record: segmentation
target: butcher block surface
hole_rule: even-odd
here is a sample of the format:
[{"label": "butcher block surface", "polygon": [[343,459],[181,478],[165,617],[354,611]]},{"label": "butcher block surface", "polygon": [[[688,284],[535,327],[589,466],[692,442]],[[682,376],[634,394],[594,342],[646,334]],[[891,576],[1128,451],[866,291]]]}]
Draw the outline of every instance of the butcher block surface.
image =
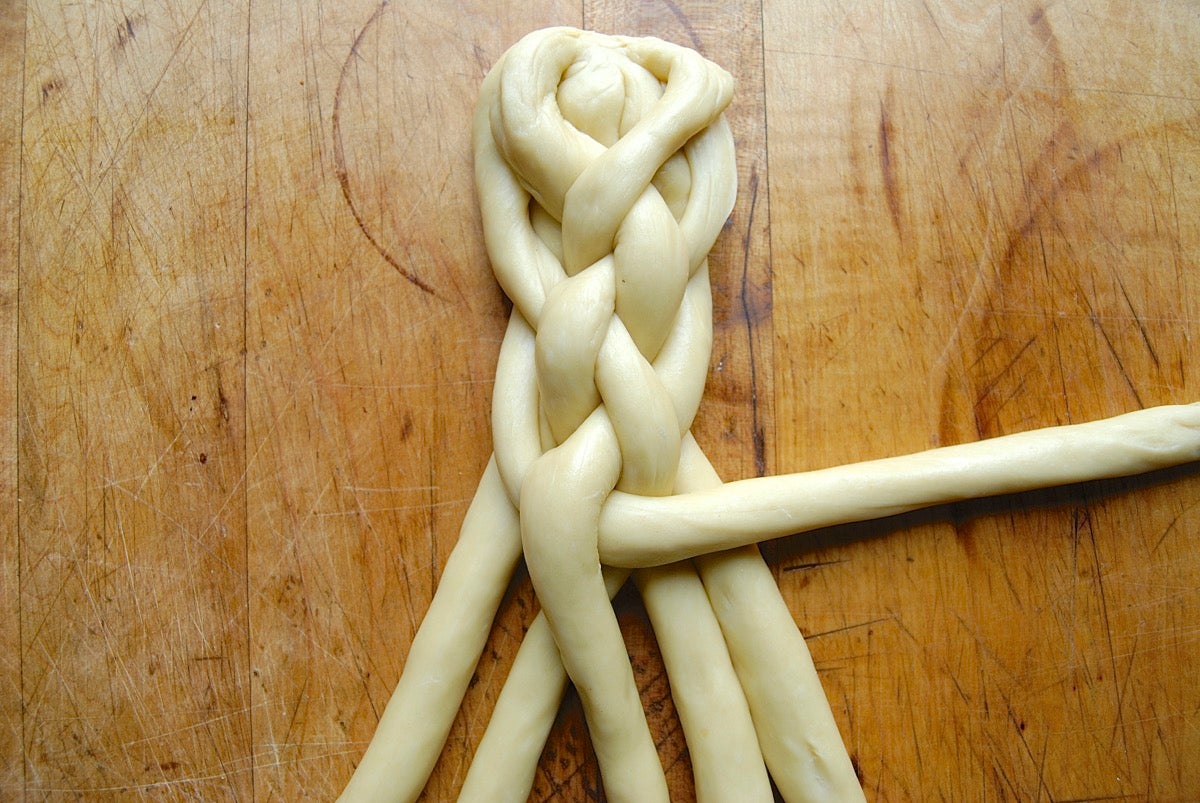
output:
[{"label": "butcher block surface", "polygon": [[[0,799],[332,800],[343,787],[371,737],[490,452],[490,391],[508,307],[486,263],[473,183],[468,121],[484,71],[525,32],[555,23],[666,38],[698,49],[737,77],[738,204],[712,255],[716,345],[695,434],[725,479],[798,471],[1200,399],[1200,11],[1193,2],[761,3],[613,1],[447,3],[13,2],[0,4]],[[761,547],[810,649],[869,800],[1200,800],[1200,469],[1195,464],[1151,475],[972,502],[770,542]],[[518,573],[426,793],[429,800],[453,799],[536,602],[527,577]],[[690,764],[654,638],[635,590],[615,602],[673,796],[694,798]],[[536,775],[533,800],[603,799],[578,699],[568,694]]]}]

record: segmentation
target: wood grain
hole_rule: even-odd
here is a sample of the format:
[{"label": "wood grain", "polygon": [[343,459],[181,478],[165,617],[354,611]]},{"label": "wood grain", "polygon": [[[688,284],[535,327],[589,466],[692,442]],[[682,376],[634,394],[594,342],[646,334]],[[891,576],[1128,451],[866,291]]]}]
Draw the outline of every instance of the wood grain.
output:
[{"label": "wood grain", "polygon": [[[472,183],[468,120],[482,74],[523,32],[554,23],[665,37],[697,48],[735,73],[739,201],[712,258],[717,342],[697,435],[725,478],[801,470],[1200,398],[1196,346],[1200,316],[1200,16],[1180,2],[889,4],[714,3],[617,0],[424,6],[355,0],[336,4],[5,4],[1,10],[0,115],[0,493],[0,750],[4,799],[332,799],[349,777],[396,679],[490,449],[490,385],[508,306],[487,270]],[[1189,669],[1200,659],[1200,475],[1195,465],[1144,477],[970,503],[768,543],[763,550],[812,651],[870,799],[1195,799],[1200,796],[1200,690]],[[426,796],[452,799],[537,600],[518,574]],[[615,600],[673,794],[693,798],[690,768],[652,632],[635,592]],[[603,798],[579,705],[569,694],[539,766],[534,800]]]},{"label": "wood grain", "polygon": [[195,3],[142,9],[31,6],[26,21],[26,62],[23,98],[19,291],[19,512],[21,668],[25,790],[31,795],[133,792],[155,797],[164,789],[198,797],[248,796],[250,763],[244,500],[244,367],[242,358],[245,86],[244,38],[228,40],[227,30],[245,30],[244,14]]},{"label": "wood grain", "polygon": [[[1190,400],[1196,393],[1196,89],[1193,50],[1169,65],[1147,57],[1147,47],[1196,40],[1196,20],[1132,12],[1117,4],[1100,8],[1006,4],[979,14],[900,6],[881,23],[861,13],[795,16],[770,8],[765,20],[771,141],[790,155],[771,159],[776,333],[789,347],[777,369],[778,406],[780,470],[798,470],[1106,415],[1141,406]],[[848,727],[847,739],[872,797],[919,800],[933,790],[948,798],[1186,799],[1196,794],[1198,687],[1182,678],[1197,649],[1185,611],[1196,612],[1196,565],[1181,555],[1198,529],[1195,470],[1146,482],[1115,483],[962,506],[870,528],[846,528],[826,534],[827,549],[780,558],[798,621],[814,634],[813,649]]]},{"label": "wood grain", "polygon": [[[17,276],[21,198],[21,106],[24,59],[24,6],[18,2],[0,9],[0,267],[0,345],[0,484],[0,584],[0,722],[0,755],[16,757],[23,754],[22,718],[19,550],[17,534],[18,461],[17,370],[18,339]],[[20,789],[23,783],[23,762],[14,758],[0,768],[0,790]]]}]

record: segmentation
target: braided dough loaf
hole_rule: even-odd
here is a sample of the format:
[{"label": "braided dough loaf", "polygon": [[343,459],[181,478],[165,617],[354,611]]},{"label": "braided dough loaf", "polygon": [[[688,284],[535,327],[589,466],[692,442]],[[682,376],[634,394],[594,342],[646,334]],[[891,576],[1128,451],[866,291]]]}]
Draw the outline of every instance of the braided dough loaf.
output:
[{"label": "braided dough loaf", "polygon": [[733,138],[722,115],[734,89],[731,76],[693,51],[650,38],[625,38],[556,27],[527,35],[503,56],[484,80],[473,124],[476,179],[489,258],[513,309],[497,366],[492,422],[494,450],[396,690],[342,799],[403,802],[417,798],[437,760],[516,562],[523,554],[543,610],[528,631],[464,784],[462,800],[522,800],[529,795],[536,764],[568,678],[578,689],[610,800],[667,800],[667,787],[609,599],[633,574],[660,642],[702,800],[772,800],[769,772],[785,800],[860,800],[862,792],[804,643],[755,542],[837,522],[858,521],[941,502],[1144,471],[1200,458],[1200,406],[1163,407],[1084,425],[1056,428],[817,472],[722,484],[689,432],[703,391],[712,336],[707,256],[735,201]]},{"label": "braided dough loaf", "polygon": [[[476,126],[476,170],[489,251],[497,277],[515,303],[513,328],[537,331],[516,375],[536,377],[536,404],[502,405],[499,394],[493,408],[497,459],[519,509],[526,562],[560,658],[580,694],[608,795],[617,800],[665,800],[667,791],[605,584],[596,547],[601,504],[616,487],[640,495],[664,495],[674,490],[682,440],[698,407],[708,363],[712,324],[705,257],[734,203],[735,187],[732,137],[720,116],[732,94],[732,78],[692,51],[651,39],[627,39],[561,29],[533,33],[510,50],[484,83]],[[709,798],[770,800],[770,789],[745,699],[702,586],[692,566],[645,572],[638,583],[657,627],[697,774],[698,793]],[[489,761],[492,741],[485,737],[477,764],[513,766],[513,761]],[[501,387],[507,387],[508,363],[503,358]]]}]

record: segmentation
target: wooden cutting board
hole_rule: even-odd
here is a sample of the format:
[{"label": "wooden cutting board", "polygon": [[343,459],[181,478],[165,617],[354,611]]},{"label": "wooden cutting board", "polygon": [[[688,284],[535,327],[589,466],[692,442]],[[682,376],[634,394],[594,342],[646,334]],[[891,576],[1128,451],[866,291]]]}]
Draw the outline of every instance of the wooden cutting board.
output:
[{"label": "wooden cutting board", "polygon": [[[20,0],[0,6],[0,489],[0,798],[330,800],[348,779],[395,681],[488,454],[490,387],[507,308],[487,269],[473,191],[467,122],[483,72],[523,32],[554,23],[665,37],[697,48],[735,74],[740,197],[712,257],[717,328],[710,383],[695,433],[726,479],[803,470],[1200,398],[1200,16],[1189,2],[923,4],[551,2],[419,6],[388,2],[64,4]],[[1200,799],[1200,476],[1195,465],[1144,477],[965,504],[768,543],[762,549],[810,646],[869,799]],[[517,577],[427,794],[452,799],[536,602],[525,577]],[[616,602],[673,792],[692,797],[690,769],[655,643],[634,592]],[[592,799],[602,795],[578,702],[568,697],[537,774],[534,799]]]}]

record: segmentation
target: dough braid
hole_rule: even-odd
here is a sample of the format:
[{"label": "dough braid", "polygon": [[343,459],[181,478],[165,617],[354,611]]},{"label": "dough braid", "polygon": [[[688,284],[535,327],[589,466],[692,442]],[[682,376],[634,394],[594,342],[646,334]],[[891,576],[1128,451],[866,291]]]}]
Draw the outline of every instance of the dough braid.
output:
[{"label": "dough braid", "polygon": [[[497,366],[493,403],[495,453],[404,670],[367,752],[343,794],[345,800],[413,800],[420,792],[442,747],[521,547],[543,609],[520,652],[464,785],[464,799],[525,799],[567,672],[581,695],[609,798],[632,800],[666,799],[667,790],[609,599],[629,573],[601,566],[598,548],[600,513],[615,490],[642,499],[689,491],[716,481],[688,432],[703,391],[712,338],[707,255],[735,203],[736,183],[732,135],[722,115],[733,91],[730,75],[692,51],[653,39],[630,39],[552,28],[528,35],[504,56],[483,82],[474,122],[476,177],[488,251],[498,280],[515,304]],[[691,562],[642,570],[636,577],[661,648],[703,800],[770,800],[764,757],[788,799],[853,799],[860,791],[802,639],[755,547],[704,558],[702,582]],[[683,452],[705,470],[679,469]],[[796,691],[781,699],[775,680]],[[760,656],[778,650],[774,666]]]},{"label": "dough braid", "polygon": [[722,484],[689,432],[703,389],[713,337],[706,257],[734,204],[735,176],[732,135],[722,116],[732,92],[732,78],[695,52],[654,39],[628,39],[559,28],[530,33],[505,55],[484,80],[473,123],[476,176],[486,243],[496,277],[515,305],[500,352],[493,398],[493,455],[375,736],[343,795],[343,800],[408,801],[417,798],[445,742],[507,584],[522,550],[543,609],[528,631],[461,791],[465,800],[524,800],[568,675],[581,699],[610,800],[666,800],[667,787],[609,599],[633,572],[659,642],[695,771],[700,800],[771,800],[764,762],[785,800],[861,801],[863,794],[807,649],[754,542],[833,523],[858,521],[942,502],[1153,470],[1200,458],[1200,405],[1154,408],[1096,422],[1041,430],[831,469]]},{"label": "dough braid", "polygon": [[[493,405],[500,471],[520,510],[521,535],[530,575],[565,668],[581,697],[608,795],[615,800],[666,800],[667,789],[605,584],[597,549],[599,509],[614,487],[645,497],[672,492],[684,435],[694,418],[707,369],[711,331],[705,258],[734,202],[733,141],[720,116],[732,95],[732,78],[694,52],[651,39],[625,39],[552,28],[528,36],[511,49],[483,86],[476,129],[477,176],[493,268],[533,335],[532,367],[536,390],[536,411],[527,391],[512,440],[505,435],[515,411],[502,402]],[[519,321],[509,331],[529,343]]]},{"label": "dough braid", "polygon": [[[732,137],[722,115],[732,93],[730,76],[694,52],[653,39],[627,39],[553,28],[529,35],[510,50],[484,81],[475,119],[476,172],[488,250],[498,279],[515,304],[500,360],[492,415],[497,464],[520,514],[524,553],[545,614],[530,631],[537,644],[548,626],[560,656],[532,647],[514,668],[467,778],[463,798],[484,800],[485,779],[505,778],[513,799],[524,799],[553,708],[546,702],[563,686],[559,656],[580,693],[609,797],[641,801],[666,794],[609,598],[621,574],[601,568],[597,547],[599,513],[614,489],[640,498],[659,497],[710,482],[692,470],[679,474],[681,443],[698,452],[687,433],[700,401],[711,348],[711,314],[706,257],[734,204],[736,183]],[[691,563],[644,570],[636,577],[660,644],[692,759],[698,796],[706,800],[770,800],[763,755],[789,799],[851,799],[862,795],[806,648],[756,548],[706,558],[703,585]],[[777,682],[789,683],[789,695],[772,691]],[[772,664],[759,658],[773,649],[780,653]],[[723,602],[716,609],[706,601],[715,591]]]}]

